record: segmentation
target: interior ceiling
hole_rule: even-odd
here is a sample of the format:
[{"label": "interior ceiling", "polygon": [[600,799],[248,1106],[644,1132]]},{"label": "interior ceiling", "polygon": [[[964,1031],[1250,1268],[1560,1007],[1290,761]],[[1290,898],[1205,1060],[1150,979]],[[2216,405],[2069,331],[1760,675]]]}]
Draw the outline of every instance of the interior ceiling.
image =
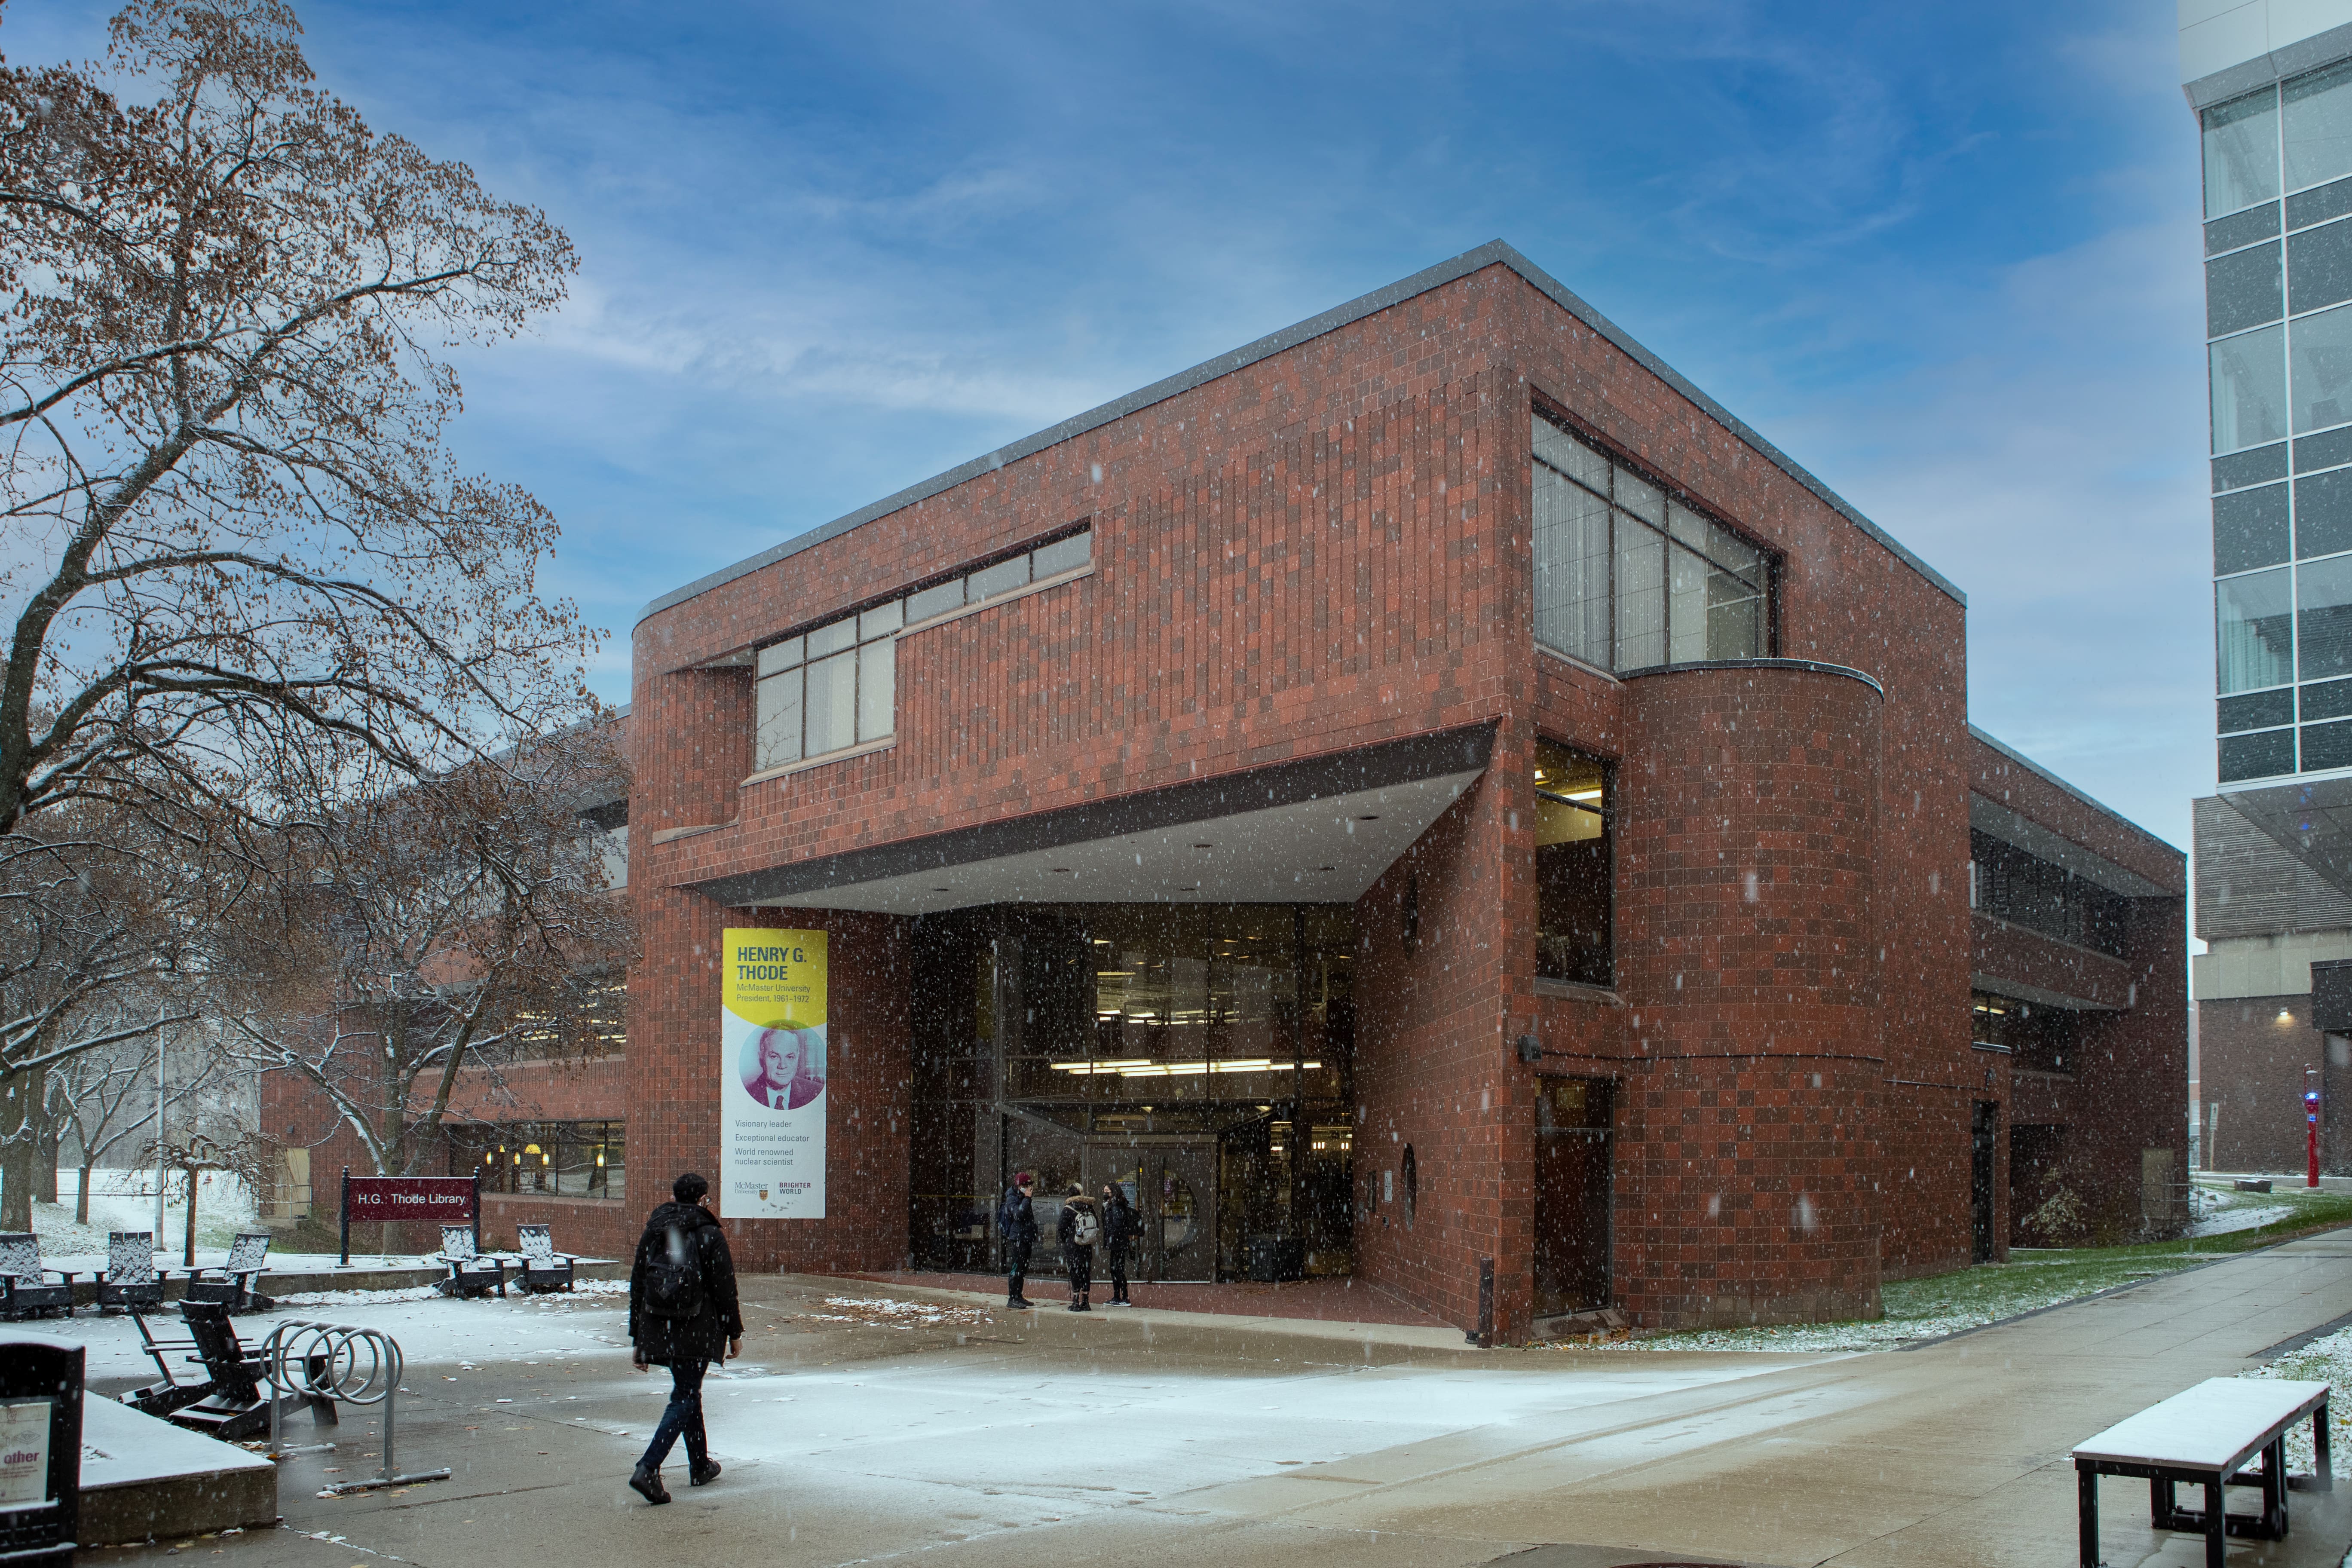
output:
[{"label": "interior ceiling", "polygon": [[2224,789],[2221,795],[2258,827],[2339,889],[2352,895],[2352,778],[2330,778],[2249,789]]},{"label": "interior ceiling", "polygon": [[747,907],[819,908],[914,915],[1004,902],[1352,902],[1362,895],[1475,781],[1483,768],[1471,769],[932,868],[872,878],[747,901]]}]

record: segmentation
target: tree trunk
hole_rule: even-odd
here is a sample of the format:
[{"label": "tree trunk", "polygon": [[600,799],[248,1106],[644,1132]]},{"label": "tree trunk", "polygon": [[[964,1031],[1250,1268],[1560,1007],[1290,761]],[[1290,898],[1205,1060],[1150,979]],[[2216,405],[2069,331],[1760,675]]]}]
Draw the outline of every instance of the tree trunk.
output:
[{"label": "tree trunk", "polygon": [[0,1231],[25,1232],[32,1230],[32,1201],[37,1159],[37,1142],[30,1112],[39,1102],[45,1089],[44,1073],[19,1073],[7,1081],[5,1095],[0,1095]]},{"label": "tree trunk", "polygon": [[76,1213],[76,1223],[86,1227],[89,1223],[90,1180],[93,1167],[87,1163],[79,1166]]},{"label": "tree trunk", "polygon": [[186,1207],[184,1248],[184,1268],[193,1268],[195,1247],[198,1191],[200,1172],[192,1165],[186,1169]]},{"label": "tree trunk", "polygon": [[58,1171],[63,1132],[62,1118],[41,1128],[36,1141],[37,1157],[36,1186],[37,1200],[54,1206],[58,1201]]},{"label": "tree trunk", "polygon": [[32,1139],[20,1135],[0,1145],[0,1231],[25,1232],[32,1230],[32,1198],[37,1154]]}]

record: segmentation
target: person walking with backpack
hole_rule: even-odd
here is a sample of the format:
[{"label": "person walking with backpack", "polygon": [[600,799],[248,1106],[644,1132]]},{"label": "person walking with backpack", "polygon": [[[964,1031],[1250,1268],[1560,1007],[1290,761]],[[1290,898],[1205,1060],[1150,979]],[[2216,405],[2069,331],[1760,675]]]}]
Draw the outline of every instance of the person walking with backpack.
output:
[{"label": "person walking with backpack", "polygon": [[672,1500],[658,1473],[673,1445],[683,1436],[688,1455],[689,1484],[702,1486],[717,1479],[721,1466],[709,1458],[700,1395],[706,1364],[740,1355],[743,1327],[731,1258],[722,1227],[703,1204],[709,1184],[698,1173],[687,1173],[673,1182],[673,1200],[653,1209],[635,1251],[631,1278],[629,1323],[634,1365],[642,1373],[656,1363],[669,1368],[674,1382],[670,1402],[627,1484],[654,1505]]},{"label": "person walking with backpack", "polygon": [[1127,1272],[1129,1252],[1131,1243],[1140,1233],[1139,1216],[1119,1184],[1106,1184],[1102,1190],[1101,1221],[1107,1265],[1112,1293],[1108,1305],[1131,1307]]},{"label": "person walking with backpack", "polygon": [[1024,1310],[1033,1307],[1023,1293],[1032,1250],[1039,1237],[1031,1194],[1033,1179],[1029,1172],[1017,1173],[1001,1207],[998,1221],[1008,1273],[1008,1308]]},{"label": "person walking with backpack", "polygon": [[1089,1312],[1089,1297],[1094,1247],[1103,1233],[1095,1201],[1085,1194],[1081,1184],[1071,1183],[1057,1226],[1057,1236],[1062,1247],[1069,1287],[1071,1312]]}]

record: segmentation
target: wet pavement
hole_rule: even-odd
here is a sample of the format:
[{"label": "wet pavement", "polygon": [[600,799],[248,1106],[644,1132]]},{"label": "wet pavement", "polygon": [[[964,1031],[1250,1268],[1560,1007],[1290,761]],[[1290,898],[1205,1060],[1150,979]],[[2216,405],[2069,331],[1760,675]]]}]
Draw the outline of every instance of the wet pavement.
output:
[{"label": "wet pavement", "polygon": [[[661,1409],[663,1384],[628,1371],[611,1299],[419,1335],[397,1440],[403,1468],[451,1465],[453,1479],[331,1500],[319,1487],[376,1468],[373,1417],[347,1417],[338,1451],[285,1461],[281,1530],[180,1543],[180,1556],[249,1568],[341,1568],[392,1560],[436,1565],[552,1558],[566,1564],[848,1563],[919,1555],[941,1568],[1020,1568],[1128,1559],[1167,1564],[1474,1564],[1528,1552],[1521,1568],[1602,1568],[1662,1560],[1878,1566],[2074,1562],[2072,1442],[2204,1377],[2251,1369],[2268,1348],[2352,1311],[2352,1233],[2337,1231],[1914,1351],[1842,1356],[1540,1350],[1477,1352],[1439,1331],[1163,1312],[1013,1314],[899,1288],[922,1311],[861,1315],[827,1303],[829,1294],[892,1295],[886,1285],[747,1279],[748,1353],[706,1386],[718,1483],[688,1489],[681,1454],[667,1470],[677,1502],[648,1509],[621,1484]],[[2352,1484],[2331,1495],[2295,1494],[2297,1530],[2286,1543],[2232,1542],[2232,1565],[2338,1563],[2352,1535]],[[2115,1568],[2200,1562],[2198,1541],[2148,1531],[2143,1483],[2105,1482],[2105,1561]],[[161,1548],[85,1552],[97,1564],[160,1560]]]}]

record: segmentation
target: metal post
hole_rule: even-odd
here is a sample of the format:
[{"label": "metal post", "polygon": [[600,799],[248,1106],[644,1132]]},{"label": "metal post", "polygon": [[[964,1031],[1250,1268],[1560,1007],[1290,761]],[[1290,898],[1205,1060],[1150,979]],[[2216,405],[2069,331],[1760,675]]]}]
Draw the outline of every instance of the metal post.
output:
[{"label": "metal post", "polygon": [[2314,1440],[2316,1478],[2320,1490],[2328,1491],[2333,1489],[2328,1406],[2324,1397],[2314,1414]]},{"label": "metal post", "polygon": [[154,1226],[155,1242],[160,1248],[165,1231],[165,1178],[164,1130],[165,1095],[164,1030],[159,1027],[156,1032],[157,1070],[156,1081],[157,1103],[155,1112],[156,1129],[157,1187]]},{"label": "metal post", "polygon": [[481,1167],[478,1163],[472,1169],[473,1184],[472,1214],[474,1247],[478,1257],[481,1250]]},{"label": "metal post", "polygon": [[2090,1466],[2077,1461],[2078,1524],[2078,1562],[2081,1568],[2099,1568],[2097,1499],[2097,1471]]},{"label": "metal post", "polygon": [[1495,1305],[1494,1259],[1489,1258],[1480,1258],[1478,1277],[1478,1318],[1476,1330],[1467,1336],[1468,1340],[1481,1348],[1491,1348],[1494,1342]]},{"label": "metal post", "polygon": [[394,1411],[397,1391],[396,1386],[388,1386],[383,1402],[383,1476],[388,1481],[399,1475],[394,1459]]},{"label": "metal post", "polygon": [[342,1166],[340,1209],[341,1256],[340,1266],[348,1268],[350,1264],[349,1166]]}]

